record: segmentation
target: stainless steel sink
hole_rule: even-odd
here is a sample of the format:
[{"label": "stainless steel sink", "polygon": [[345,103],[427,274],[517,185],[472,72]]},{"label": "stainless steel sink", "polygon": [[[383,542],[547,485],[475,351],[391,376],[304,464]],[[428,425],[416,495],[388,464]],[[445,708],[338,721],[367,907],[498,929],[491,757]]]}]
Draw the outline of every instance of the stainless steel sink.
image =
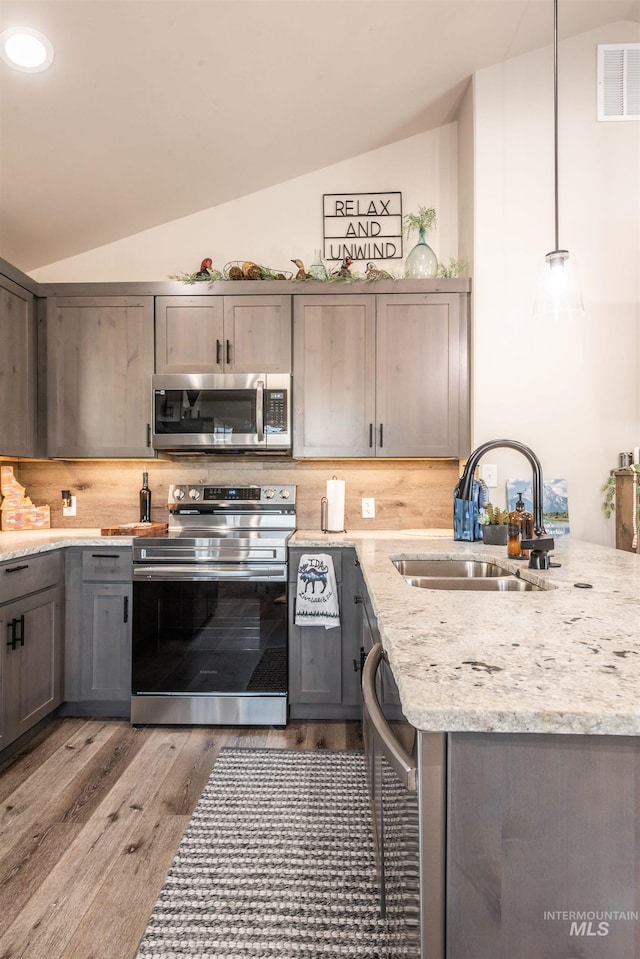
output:
[{"label": "stainless steel sink", "polygon": [[542,591],[542,587],[509,574],[491,577],[473,577],[463,578],[459,577],[411,576],[405,577],[405,581],[411,586],[429,589],[442,590],[489,591],[507,592],[534,591]]},{"label": "stainless steel sink", "polygon": [[513,574],[496,564],[488,561],[457,559],[396,559],[391,561],[410,586],[429,589],[445,590],[492,591],[504,592],[543,591],[544,588]]},{"label": "stainless steel sink", "polygon": [[406,560],[391,560],[402,575],[422,577],[426,576],[468,578],[507,576],[512,575],[494,562],[457,559],[416,559]]}]

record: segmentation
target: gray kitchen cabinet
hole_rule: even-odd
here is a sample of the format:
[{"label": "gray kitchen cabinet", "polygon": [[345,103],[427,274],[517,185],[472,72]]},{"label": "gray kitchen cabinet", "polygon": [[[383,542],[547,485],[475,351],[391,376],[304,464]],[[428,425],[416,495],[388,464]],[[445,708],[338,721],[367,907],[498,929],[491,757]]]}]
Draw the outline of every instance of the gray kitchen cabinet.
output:
[{"label": "gray kitchen cabinet", "polygon": [[369,426],[375,424],[375,295],[331,295],[297,295],[294,300],[293,425],[293,455],[299,457],[369,457],[374,455]]},{"label": "gray kitchen cabinet", "polygon": [[[291,719],[359,719],[361,711],[360,676],[361,669],[359,619],[355,598],[356,579],[359,572],[354,549],[306,549],[293,547],[289,551],[290,589],[289,618],[289,710]],[[321,626],[295,625],[295,599],[299,563],[303,554],[326,553],[333,559],[340,610],[340,626],[328,630]]]},{"label": "gray kitchen cabinet", "polygon": [[153,370],[153,296],[68,297],[47,298],[47,452],[50,457],[151,457],[155,455],[150,445],[151,377]]},{"label": "gray kitchen cabinet", "polygon": [[0,389],[0,408],[3,412],[0,422],[0,455],[32,457],[36,455],[36,325],[33,295],[5,277],[0,277]]},{"label": "gray kitchen cabinet", "polygon": [[67,604],[67,622],[65,656],[65,714],[96,713],[128,717],[130,711],[131,673],[132,547],[101,547],[68,550],[66,560]]},{"label": "gray kitchen cabinet", "polygon": [[2,637],[2,649],[0,654],[2,693],[0,748],[5,748],[59,706],[62,696],[63,563],[59,551],[3,563],[0,567],[0,630]]},{"label": "gray kitchen cabinet", "polygon": [[382,295],[338,295],[296,296],[294,310],[294,457],[457,457],[469,451],[468,295],[438,292]]},{"label": "gray kitchen cabinet", "polygon": [[233,296],[160,296],[155,299],[155,368],[157,373],[210,373],[214,372],[247,373],[291,372],[291,299],[289,295],[256,294]]}]

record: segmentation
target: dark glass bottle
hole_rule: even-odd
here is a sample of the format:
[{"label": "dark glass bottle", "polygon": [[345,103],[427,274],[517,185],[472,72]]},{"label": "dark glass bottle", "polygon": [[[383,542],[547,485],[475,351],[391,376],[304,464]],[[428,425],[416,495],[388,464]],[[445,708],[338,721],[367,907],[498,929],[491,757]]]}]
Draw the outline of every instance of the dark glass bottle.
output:
[{"label": "dark glass bottle", "polygon": [[143,484],[139,494],[140,504],[140,523],[151,523],[151,492],[148,485],[148,472],[143,472]]},{"label": "dark glass bottle", "polygon": [[509,513],[508,522],[508,547],[507,552],[509,557],[521,559],[527,558],[529,554],[529,550],[523,550],[521,546],[521,540],[533,538],[533,514],[525,509],[522,492],[518,492],[518,498],[516,502],[515,509]]}]

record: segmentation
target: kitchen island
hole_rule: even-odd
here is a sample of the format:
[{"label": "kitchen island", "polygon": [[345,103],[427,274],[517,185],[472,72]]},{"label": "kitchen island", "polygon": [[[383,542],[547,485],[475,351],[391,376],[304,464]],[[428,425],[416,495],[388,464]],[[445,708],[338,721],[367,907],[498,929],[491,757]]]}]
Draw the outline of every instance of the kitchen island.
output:
[{"label": "kitchen island", "polygon": [[[562,564],[546,571],[528,570],[526,562],[507,559],[506,548],[398,533],[337,535],[298,531],[294,545],[319,549],[340,544],[355,547],[378,631],[397,684],[405,717],[416,728],[421,831],[422,945],[421,959],[636,959],[640,954],[640,700],[640,629],[640,557],[572,540],[559,540],[551,561]],[[409,586],[390,560],[422,557],[488,559],[544,588],[535,592],[475,592],[430,590]]]}]

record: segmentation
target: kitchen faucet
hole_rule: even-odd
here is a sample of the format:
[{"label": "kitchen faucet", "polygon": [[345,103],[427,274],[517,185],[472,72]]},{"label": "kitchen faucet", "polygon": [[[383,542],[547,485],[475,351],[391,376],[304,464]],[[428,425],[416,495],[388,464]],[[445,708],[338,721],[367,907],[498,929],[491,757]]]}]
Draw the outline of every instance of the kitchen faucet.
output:
[{"label": "kitchen faucet", "polygon": [[499,448],[513,449],[523,454],[531,463],[533,478],[532,489],[534,528],[534,538],[521,541],[522,548],[530,550],[529,568],[548,569],[550,564],[548,555],[555,545],[553,537],[547,535],[543,523],[543,475],[540,461],[531,449],[518,441],[500,439],[486,442],[472,452],[467,461],[459,485],[461,500],[471,500],[473,475],[480,459],[488,451]]}]

